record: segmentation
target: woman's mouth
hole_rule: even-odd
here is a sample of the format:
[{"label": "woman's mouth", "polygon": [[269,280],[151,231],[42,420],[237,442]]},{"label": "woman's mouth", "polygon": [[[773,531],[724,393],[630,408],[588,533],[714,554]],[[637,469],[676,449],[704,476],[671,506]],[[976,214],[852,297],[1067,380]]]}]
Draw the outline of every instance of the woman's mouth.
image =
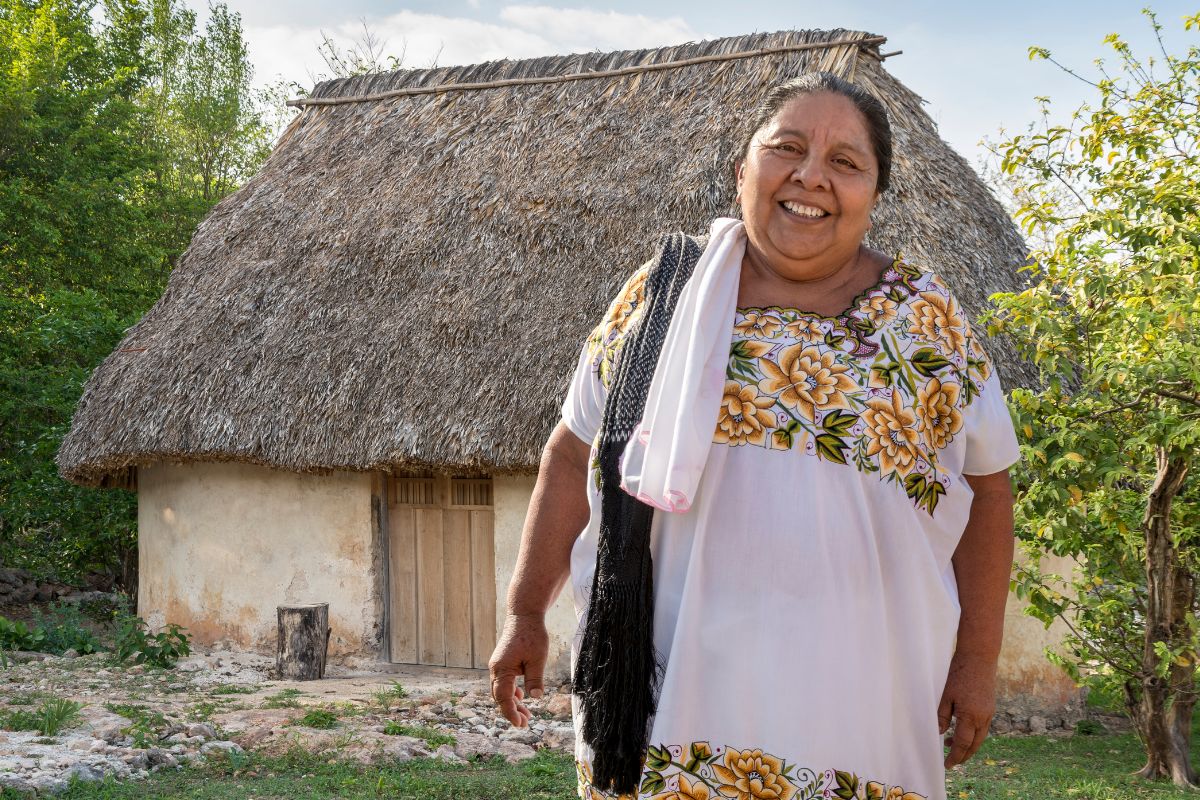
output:
[{"label": "woman's mouth", "polygon": [[818,208],[790,201],[781,201],[779,204],[789,215],[803,219],[816,220],[829,216],[829,212],[823,210]]}]

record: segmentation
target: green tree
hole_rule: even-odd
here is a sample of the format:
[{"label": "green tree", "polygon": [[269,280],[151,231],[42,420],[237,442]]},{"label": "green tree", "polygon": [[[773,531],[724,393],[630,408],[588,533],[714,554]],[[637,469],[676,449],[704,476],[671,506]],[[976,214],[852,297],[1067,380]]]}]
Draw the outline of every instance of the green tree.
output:
[{"label": "green tree", "polygon": [[276,129],[264,100],[276,101],[279,93],[255,93],[239,17],[216,3],[203,33],[197,32],[195,15],[177,0],[105,0],[99,10],[94,0],[0,0],[0,299],[0,560],[70,580],[90,571],[108,572],[132,590],[136,557],[136,498],[126,491],[82,489],[60,480],[53,460],[88,375],[162,293],[171,268],[209,208],[253,173],[267,156]]},{"label": "green tree", "polygon": [[[1092,102],[1075,112],[1069,125],[1050,124],[1047,99],[1042,125],[1000,143],[996,152],[1018,200],[1017,217],[1036,244],[1031,255],[1031,284],[1022,292],[997,295],[990,327],[1013,338],[1041,370],[1042,388],[1013,390],[1010,402],[1022,441],[1024,467],[1018,478],[1018,534],[1031,561],[1017,572],[1015,589],[1047,625],[1057,617],[1070,626],[1066,657],[1053,657],[1078,680],[1105,687],[1121,697],[1148,754],[1138,774],[1150,780],[1168,776],[1176,785],[1196,786],[1197,778],[1188,756],[1200,645],[1196,584],[1200,563],[1200,499],[1193,474],[1200,434],[1200,101],[1200,53],[1194,45],[1181,55],[1162,51],[1153,58],[1139,59],[1119,35],[1106,37],[1120,68],[1111,72],[1101,59]],[[1075,566],[1070,576],[1043,573],[1040,558],[1045,553],[1073,557]],[[1186,31],[1200,30],[1199,15],[1185,18]],[[1053,60],[1048,50],[1031,48],[1030,57]],[[1156,34],[1162,29],[1152,12],[1145,11]]]}]

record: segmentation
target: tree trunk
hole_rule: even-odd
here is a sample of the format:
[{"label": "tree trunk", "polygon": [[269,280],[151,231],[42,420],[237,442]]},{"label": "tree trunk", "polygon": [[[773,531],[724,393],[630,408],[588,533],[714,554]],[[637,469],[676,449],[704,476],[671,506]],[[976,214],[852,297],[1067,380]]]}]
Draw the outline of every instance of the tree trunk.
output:
[{"label": "tree trunk", "polygon": [[1175,785],[1199,787],[1196,773],[1190,764],[1189,751],[1192,709],[1194,704],[1194,652],[1186,665],[1172,663],[1166,677],[1159,677],[1156,670],[1159,659],[1154,647],[1159,641],[1175,648],[1191,639],[1186,618],[1196,597],[1194,578],[1182,564],[1171,534],[1170,516],[1173,499],[1182,488],[1188,471],[1188,461],[1159,447],[1157,454],[1158,472],[1149,495],[1142,525],[1146,543],[1147,602],[1142,670],[1141,698],[1136,699],[1127,687],[1126,698],[1134,723],[1147,751],[1147,764],[1134,774],[1150,780],[1168,776]]},{"label": "tree trunk", "polygon": [[324,674],[330,630],[328,626],[328,603],[297,606],[277,606],[278,629],[277,670],[281,678],[300,680],[312,680],[322,678]]}]

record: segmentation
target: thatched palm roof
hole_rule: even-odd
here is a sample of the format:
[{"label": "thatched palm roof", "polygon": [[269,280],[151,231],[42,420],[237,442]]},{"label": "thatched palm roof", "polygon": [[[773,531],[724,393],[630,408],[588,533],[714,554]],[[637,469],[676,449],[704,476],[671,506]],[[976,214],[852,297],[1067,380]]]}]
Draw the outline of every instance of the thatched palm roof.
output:
[{"label": "thatched palm roof", "polygon": [[[89,380],[57,460],[65,478],[88,485],[122,484],[135,464],[159,460],[240,460],[300,471],[418,467],[505,472],[530,472],[552,427],[581,343],[627,275],[648,257],[659,234],[675,230],[702,233],[713,216],[729,213],[733,196],[731,135],[767,86],[804,71],[826,68],[851,77],[883,99],[894,121],[895,159],[892,188],[881,203],[869,242],[943,273],[970,311],[978,311],[990,292],[1014,286],[1025,248],[1012,224],[964,160],[939,139],[918,98],[882,68],[877,37],[864,44],[824,45],[869,36],[838,29],[760,34],[652,50],[586,54],[364,76],[320,83],[310,99],[378,98],[304,107],[258,175],[216,207],[198,228],[161,298]],[[807,44],[818,46],[607,77],[540,82],[544,78]],[[395,90],[508,80],[499,87],[415,93]],[[995,344],[1002,373],[1014,383],[1006,348]]]}]

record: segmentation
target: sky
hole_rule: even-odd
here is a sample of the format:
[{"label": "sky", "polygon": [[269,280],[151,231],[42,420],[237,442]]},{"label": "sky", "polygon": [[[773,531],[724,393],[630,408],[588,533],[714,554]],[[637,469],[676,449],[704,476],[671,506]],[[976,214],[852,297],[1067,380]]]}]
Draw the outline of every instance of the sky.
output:
[{"label": "sky", "polygon": [[[1141,12],[1146,3],[1114,0],[1005,0],[1001,2],[958,2],[864,0],[714,3],[704,4],[674,0],[555,3],[518,3],[487,0],[422,0],[404,3],[358,0],[224,0],[231,10],[240,14],[258,85],[284,79],[308,87],[328,71],[317,49],[323,34],[347,48],[360,37],[365,25],[384,44],[384,53],[403,57],[404,67],[419,68],[577,52],[645,48],[755,32],[805,28],[862,30],[888,37],[883,52],[903,51],[885,62],[885,67],[923,100],[942,137],[978,169],[987,154],[979,141],[1000,139],[1002,129],[1016,134],[1038,118],[1037,96],[1049,96],[1055,115],[1063,119],[1082,102],[1095,98],[1095,90],[1046,61],[1028,59],[1029,46],[1048,47],[1055,60],[1088,77],[1097,77],[1095,58],[1116,64],[1116,54],[1102,41],[1108,33],[1119,33],[1141,55],[1159,53],[1149,21]],[[1200,1],[1161,0],[1153,4],[1169,51],[1179,53],[1200,43],[1200,33],[1183,31],[1183,16],[1200,13]],[[208,0],[186,0],[204,23]]]}]

